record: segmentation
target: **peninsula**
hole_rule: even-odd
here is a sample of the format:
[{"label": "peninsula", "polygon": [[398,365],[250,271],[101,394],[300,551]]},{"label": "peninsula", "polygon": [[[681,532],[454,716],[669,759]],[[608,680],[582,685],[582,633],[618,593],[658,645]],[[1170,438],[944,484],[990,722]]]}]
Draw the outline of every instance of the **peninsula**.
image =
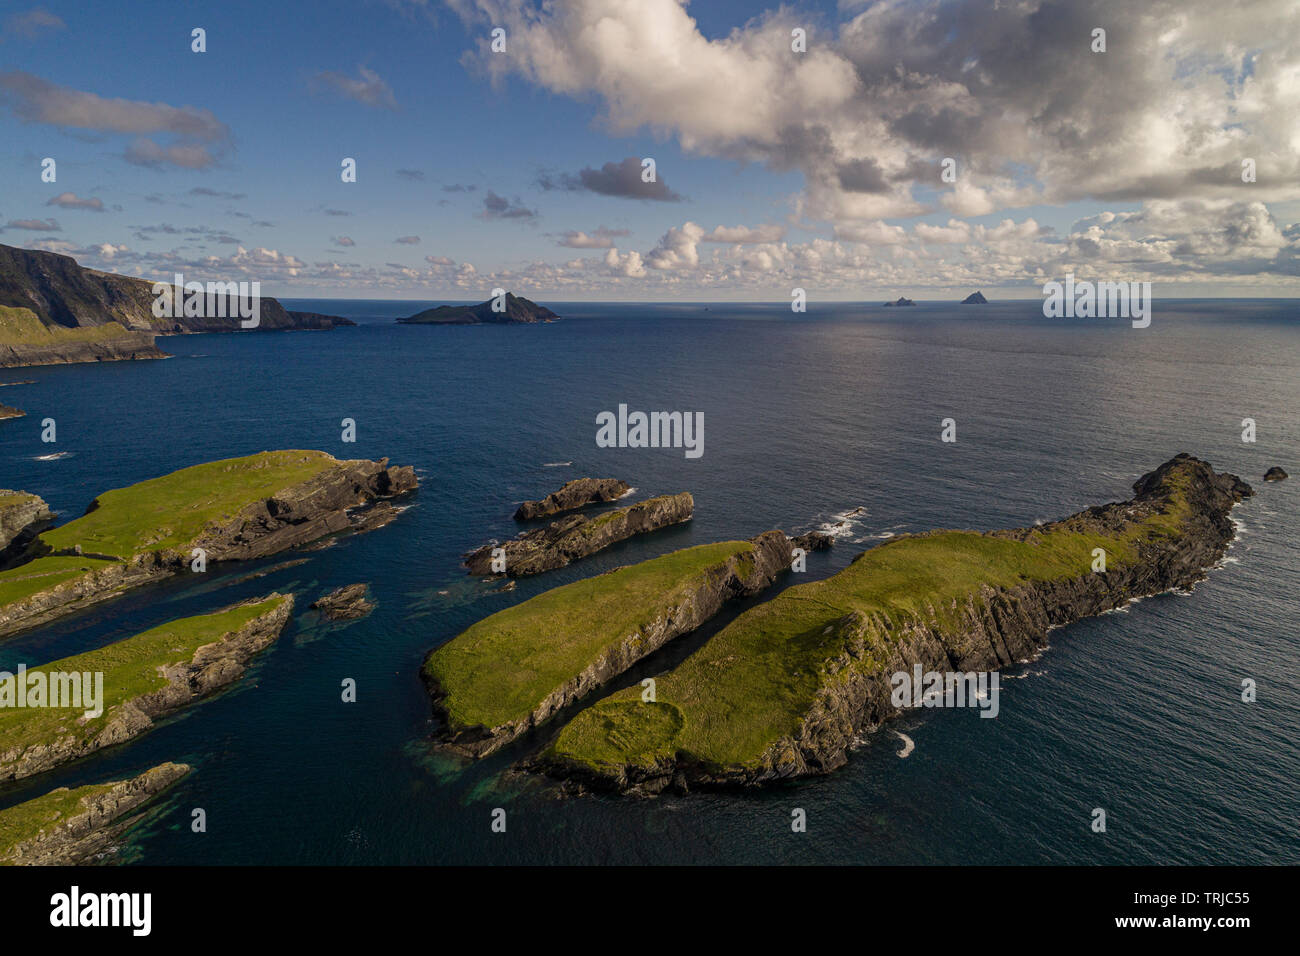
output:
[{"label": "peninsula", "polygon": [[139,819],[138,811],[188,774],[192,768],[188,765],[168,762],[155,767],[133,778],[72,788],[60,787],[48,793],[0,811],[0,865],[74,865],[92,862],[111,847],[117,837]]},{"label": "peninsula", "polygon": [[844,764],[858,736],[902,711],[891,702],[891,674],[921,669],[968,672],[996,670],[1033,656],[1045,645],[1049,629],[1123,606],[1136,598],[1191,586],[1221,559],[1235,532],[1228,513],[1253,490],[1234,475],[1218,474],[1206,463],[1183,453],[1136,481],[1132,500],[1090,508],[1051,524],[1006,531],[938,531],[896,538],[863,552],[844,570],[829,578],[792,587],[738,617],[682,663],[656,678],[657,700],[644,703],[636,687],[613,694],[575,715],[536,762],[544,772],[588,788],[649,794],[671,789],[750,786],[833,771]]},{"label": "peninsula", "polygon": [[[270,645],[288,623],[294,604],[293,596],[276,594],[236,604],[214,613],[179,619],[110,645],[7,676],[0,687],[0,773],[0,781],[15,780],[41,773],[152,730],[156,720],[230,684],[241,677],[253,656]],[[76,706],[55,706],[50,697],[60,687],[70,688],[81,675],[102,675],[102,697],[92,702],[81,692]],[[36,686],[44,689],[39,706],[30,702]],[[85,708],[93,702],[100,710],[95,716]]]},{"label": "peninsula", "polygon": [[[0,244],[0,367],[59,364],[168,357],[153,342],[156,334],[241,331],[239,312],[229,296],[216,297],[212,316],[155,315],[154,281],[83,268],[70,256]],[[259,296],[259,323],[254,331],[333,328],[355,324],[337,316],[290,312],[272,297]]]},{"label": "peninsula", "polygon": [[444,725],[438,741],[447,748],[470,757],[483,757],[545,721],[570,703],[583,698],[671,640],[704,624],[730,599],[758,594],[790,567],[795,548],[818,549],[829,546],[829,537],[818,534],[792,541],[779,531],[769,531],[748,541],[733,541],[692,547],[556,588],[484,619],[428,655],[421,671]]},{"label": "peninsula", "polygon": [[386,459],[340,461],[321,451],[292,450],[268,452],[194,466],[99,495],[81,517],[38,535],[27,551],[32,559],[0,573],[0,638],[122,594],[129,589],[184,573],[193,573],[196,558],[207,563],[265,557],[339,532],[375,528],[392,517],[382,500],[415,490],[418,483],[411,467],[389,467]]}]

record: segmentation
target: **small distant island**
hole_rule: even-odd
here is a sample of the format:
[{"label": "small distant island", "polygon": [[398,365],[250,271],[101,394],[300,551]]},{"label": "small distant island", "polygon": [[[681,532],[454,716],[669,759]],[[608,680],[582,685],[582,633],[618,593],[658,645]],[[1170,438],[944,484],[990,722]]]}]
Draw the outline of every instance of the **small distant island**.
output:
[{"label": "small distant island", "polygon": [[983,296],[981,291],[976,291],[963,300],[960,304],[987,304],[988,300]]},{"label": "small distant island", "polygon": [[426,310],[411,316],[398,318],[396,322],[404,324],[528,324],[553,321],[559,317],[556,313],[525,298],[505,293],[505,311],[497,311],[493,309],[494,298],[474,305],[463,305],[459,306],[445,305]]},{"label": "small distant island", "polygon": [[905,297],[900,297],[899,299],[893,302],[889,302],[883,303],[884,307],[893,307],[914,306],[915,302]]}]

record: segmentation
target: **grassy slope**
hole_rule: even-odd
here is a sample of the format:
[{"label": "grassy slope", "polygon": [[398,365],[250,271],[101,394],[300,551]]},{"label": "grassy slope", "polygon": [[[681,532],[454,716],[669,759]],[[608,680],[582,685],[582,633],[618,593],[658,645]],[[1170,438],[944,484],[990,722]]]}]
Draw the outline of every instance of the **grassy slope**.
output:
[{"label": "grassy slope", "polygon": [[[1109,568],[1135,559],[1138,540],[1175,533],[1187,503],[1178,497],[1167,512],[1130,526],[1119,537],[1104,537],[1065,527],[1034,533],[1024,542],[972,532],[950,531],[889,542],[868,551],[846,569],[827,579],[796,586],[743,614],[673,670],[657,678],[657,704],[641,704],[638,688],[613,694],[577,715],[561,732],[552,749],[556,756],[590,766],[648,765],[681,753],[713,766],[754,767],[769,746],[797,729],[819,687],[829,679],[824,664],[844,651],[839,630],[830,626],[851,612],[888,614],[895,621],[915,618],[935,607],[941,619],[984,585],[1010,588],[1029,580],[1065,579],[1089,572],[1094,547],[1106,548]],[[886,659],[858,661],[854,667],[869,670]],[[1180,476],[1170,476],[1177,488]]]},{"label": "grassy slope", "polygon": [[289,598],[282,596],[255,604],[229,608],[213,613],[179,619],[98,649],[69,657],[28,671],[104,674],[103,714],[94,718],[84,718],[84,708],[0,708],[0,739],[6,746],[21,740],[25,745],[44,744],[73,734],[81,740],[91,740],[100,733],[115,707],[123,702],[163,688],[168,683],[159,670],[163,665],[190,660],[198,648],[242,627],[257,616],[267,613]]},{"label": "grassy slope", "polygon": [[0,859],[4,858],[15,845],[31,839],[42,830],[49,829],[84,811],[83,801],[101,794],[111,789],[112,783],[83,786],[71,789],[59,789],[0,811]]},{"label": "grassy slope", "polygon": [[526,716],[550,693],[598,659],[604,651],[647,624],[699,584],[704,573],[752,547],[748,541],[734,541],[693,547],[550,590],[527,601],[486,618],[430,654],[423,669],[449,693],[446,703],[453,726],[495,726]]},{"label": "grassy slope", "polygon": [[117,337],[133,335],[130,331],[115,321],[96,326],[69,328],[62,326],[46,326],[35,313],[28,309],[8,306],[0,306],[0,344],[34,346],[109,341]]},{"label": "grassy slope", "polygon": [[246,505],[309,478],[335,463],[333,458],[323,452],[294,450],[271,452],[202,464],[99,495],[98,506],[90,513],[42,534],[39,539],[58,552],[80,545],[87,554],[111,556],[108,560],[92,557],[54,555],[42,557],[0,573],[0,607],[101,566],[127,560],[140,553],[171,548],[184,550],[210,521],[229,519]]}]

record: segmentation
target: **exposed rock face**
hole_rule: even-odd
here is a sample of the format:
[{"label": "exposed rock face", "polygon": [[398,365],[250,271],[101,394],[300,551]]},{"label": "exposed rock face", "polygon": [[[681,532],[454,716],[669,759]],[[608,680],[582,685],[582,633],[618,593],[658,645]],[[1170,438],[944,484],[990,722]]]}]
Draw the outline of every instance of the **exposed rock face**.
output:
[{"label": "exposed rock face", "polygon": [[53,514],[45,501],[38,496],[24,492],[0,489],[0,568],[6,556],[21,549],[34,538],[36,533],[53,519]]},{"label": "exposed rock face", "polygon": [[[1036,533],[1057,529],[1111,537],[1145,520],[1179,514],[1175,534],[1155,535],[1139,545],[1137,559],[1095,574],[1083,569],[1077,576],[1042,580],[1028,579],[1018,587],[983,587],[964,602],[916,614],[852,613],[826,622],[843,653],[823,663],[818,691],[796,729],[769,746],[752,762],[710,765],[681,752],[646,763],[594,766],[544,754],[539,768],[581,787],[649,795],[663,791],[762,785],[791,778],[828,773],[844,765],[856,738],[902,712],[891,701],[890,675],[919,666],[925,671],[992,671],[1038,654],[1050,629],[1123,606],[1135,598],[1191,586],[1221,559],[1234,535],[1229,511],[1253,490],[1233,474],[1216,474],[1209,465],[1184,453],[1135,481],[1133,500],[1094,507],[1050,525],[987,533],[1026,542]],[[895,547],[905,536],[879,547]]]},{"label": "exposed rock face", "polygon": [[127,360],[164,359],[171,356],[156,347],[152,333],[126,331],[105,340],[90,342],[10,343],[0,341],[0,367],[17,367]]},{"label": "exposed rock face", "polygon": [[559,318],[556,313],[527,299],[507,293],[505,297],[505,312],[497,312],[492,309],[493,299],[471,306],[457,306],[445,305],[423,311],[414,315],[397,319],[398,323],[409,324],[507,324],[549,322]]},{"label": "exposed rock face", "polygon": [[[487,545],[464,555],[464,564],[471,574],[485,576],[501,573],[514,577],[528,576],[560,568],[628,538],[690,520],[693,513],[693,498],[688,492],[658,497],[590,518],[580,515],[572,515],[545,527],[525,532],[516,538],[499,545]],[[494,571],[492,552],[497,546],[505,551],[505,571]]]},{"label": "exposed rock face", "polygon": [[642,625],[629,635],[618,635],[599,657],[548,693],[526,716],[492,727],[453,727],[450,722],[444,689],[425,671],[421,671],[434,701],[434,709],[445,722],[437,740],[440,745],[460,755],[479,758],[494,752],[526,732],[550,719],[556,712],[598,689],[673,639],[697,629],[716,615],[729,600],[759,594],[791,565],[794,542],[777,529],[751,538],[751,549],[728,557],[699,576],[699,585],[689,592],[660,595],[660,606],[644,608]]},{"label": "exposed rock face", "polygon": [[376,605],[368,599],[368,584],[363,582],[345,586],[334,590],[313,602],[309,607],[321,611],[323,616],[331,620],[352,620],[367,616]]},{"label": "exposed rock face", "polygon": [[963,300],[960,304],[987,304],[987,299],[983,296],[981,291],[976,291]]},{"label": "exposed rock face", "polygon": [[916,302],[901,296],[899,299],[893,302],[888,302],[884,303],[884,307],[893,307],[914,306]]},{"label": "exposed rock face", "polygon": [[16,780],[46,771],[104,748],[124,742],[151,730],[156,719],[182,708],[234,682],[243,675],[251,658],[274,642],[291,618],[294,601],[292,596],[273,593],[234,606],[253,604],[277,598],[281,599],[273,608],[255,617],[237,630],[223,634],[219,640],[199,647],[192,655],[162,668],[168,683],[164,688],[123,702],[109,709],[102,729],[90,740],[68,734],[51,742],[34,744],[12,741],[0,742],[0,780]]},{"label": "exposed rock face", "polygon": [[[354,516],[350,510],[377,500],[415,491],[418,483],[412,466],[388,466],[388,458],[376,461],[362,460],[347,461],[274,496],[247,506],[226,523],[211,526],[193,545],[205,549],[209,560],[247,560],[271,555],[353,527],[357,522],[368,522],[364,511]],[[179,556],[186,565],[189,560],[188,552]]]},{"label": "exposed rock face", "polygon": [[269,556],[345,530],[362,531],[385,524],[396,511],[381,510],[377,521],[371,514],[386,503],[376,500],[415,491],[418,483],[412,466],[388,466],[386,458],[375,461],[364,460],[342,461],[321,473],[265,499],[251,503],[225,522],[209,524],[201,535],[182,549],[165,549],[132,556],[128,562],[106,562],[87,573],[0,607],[0,638],[114,597],[129,589],[189,571],[192,548],[203,548],[209,561],[247,560]]},{"label": "exposed rock face", "polygon": [[1287,472],[1279,466],[1273,466],[1264,474],[1264,481],[1278,481],[1283,480],[1289,477]]},{"label": "exposed rock face", "polygon": [[0,404],[0,420],[20,417],[24,417],[26,413],[20,409],[10,406],[4,404]]},{"label": "exposed rock face", "polygon": [[[153,281],[81,268],[73,258],[59,254],[0,245],[0,305],[30,310],[43,326],[55,333],[51,341],[11,340],[0,335],[0,367],[168,357],[153,343],[153,335],[242,330],[236,300],[225,296],[213,298],[214,309],[220,297],[223,316],[154,316]],[[322,329],[355,324],[342,318],[311,313],[289,313],[275,298],[260,296],[258,330]],[[63,341],[59,331],[108,326],[115,322],[123,331],[91,341]],[[186,280],[223,281],[221,276],[186,276]]]},{"label": "exposed rock face", "polygon": [[616,500],[628,492],[631,488],[625,481],[609,478],[600,479],[584,477],[567,482],[557,491],[538,501],[525,501],[515,512],[514,519],[521,521],[530,520],[579,509],[591,504],[604,503]]},{"label": "exposed rock face", "polygon": [[[113,782],[107,791],[89,794],[80,801],[78,812],[50,822],[27,839],[11,845],[0,860],[0,864],[34,866],[83,864],[110,848],[114,841],[135,819],[132,814],[187,775],[192,769],[188,765],[168,762],[155,767],[131,779]],[[54,794],[68,790],[60,787]]]},{"label": "exposed rock face", "polygon": [[830,549],[834,544],[834,536],[818,531],[811,531],[791,539],[793,546],[801,548],[808,552],[818,551]]}]

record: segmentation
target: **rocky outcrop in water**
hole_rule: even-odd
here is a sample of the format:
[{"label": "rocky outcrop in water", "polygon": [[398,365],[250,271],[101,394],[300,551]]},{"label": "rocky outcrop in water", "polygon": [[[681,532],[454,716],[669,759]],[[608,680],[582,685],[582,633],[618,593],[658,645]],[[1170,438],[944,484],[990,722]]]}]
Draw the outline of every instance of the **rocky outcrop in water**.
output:
[{"label": "rocky outcrop in water", "polygon": [[70,815],[33,810],[32,805],[38,802],[47,805],[61,794],[71,792],[63,787],[16,809],[29,811],[33,815],[31,835],[11,843],[0,857],[0,864],[26,866],[63,866],[85,864],[112,848],[113,843],[138,817],[135,813],[191,772],[191,766],[169,762],[155,767],[133,778],[111,782],[106,790],[95,787],[78,788],[87,791]]},{"label": "rocky outcrop in water", "polygon": [[1264,480],[1271,482],[1284,480],[1289,477],[1287,472],[1279,466],[1273,466],[1264,474]]},{"label": "rocky outcrop in water", "polygon": [[884,307],[897,307],[914,306],[916,302],[901,296],[899,299],[893,302],[889,302],[883,303]]},{"label": "rocky outcrop in water", "polygon": [[354,620],[367,616],[374,608],[376,604],[368,599],[369,584],[362,582],[341,587],[332,591],[313,602],[310,607],[321,612],[324,617],[330,620]]},{"label": "rocky outcrop in water", "polygon": [[[157,719],[182,708],[231,684],[243,675],[251,659],[275,641],[289,621],[294,603],[293,596],[274,593],[232,606],[252,605],[275,599],[277,603],[236,630],[223,633],[218,640],[200,646],[194,652],[165,666],[161,671],[167,682],[162,688],[116,704],[107,710],[103,726],[90,738],[73,731],[54,738],[37,742],[12,740],[0,741],[0,781],[19,779],[49,770],[104,748],[125,742],[152,729]],[[113,680],[114,674],[105,674],[105,682]]]},{"label": "rocky outcrop in water", "polygon": [[987,299],[983,296],[981,291],[976,291],[963,300],[960,304],[987,304]]},{"label": "rocky outcrop in water", "polygon": [[27,414],[22,410],[8,405],[0,404],[0,420],[23,417]]},{"label": "rocky outcrop in water", "polygon": [[567,482],[558,490],[537,501],[524,501],[514,514],[515,520],[525,521],[580,509],[592,504],[605,503],[619,499],[631,489],[625,481],[609,478],[602,479],[585,477]]},{"label": "rocky outcrop in water", "polygon": [[[484,576],[504,573],[512,577],[529,576],[560,568],[625,539],[690,520],[693,513],[693,498],[688,492],[654,498],[592,517],[572,515],[545,527],[525,532],[516,538],[497,545],[486,545],[464,555],[464,564],[470,574]],[[494,567],[493,551],[498,548],[504,550],[504,571]]]}]

